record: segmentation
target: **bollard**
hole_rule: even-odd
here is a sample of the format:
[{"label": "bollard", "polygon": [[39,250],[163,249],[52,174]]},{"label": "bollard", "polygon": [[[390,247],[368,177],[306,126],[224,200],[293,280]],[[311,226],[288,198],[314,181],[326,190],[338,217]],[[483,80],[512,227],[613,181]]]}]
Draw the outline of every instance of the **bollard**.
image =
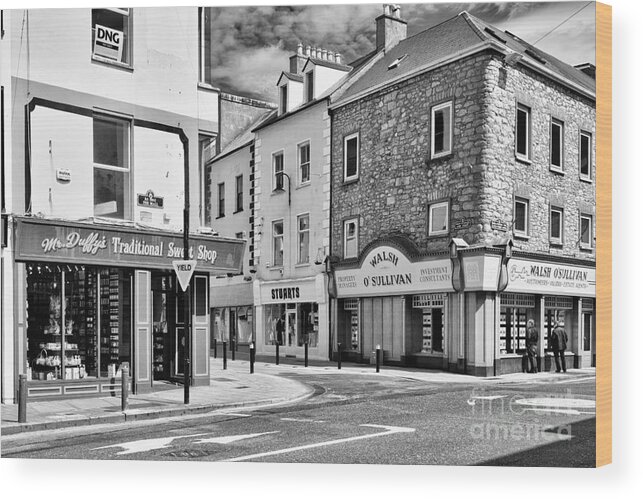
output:
[{"label": "bollard", "polygon": [[251,342],[249,347],[250,349],[250,374],[253,374],[254,372],[255,353],[254,342]]},{"label": "bollard", "polygon": [[19,376],[18,399],[19,397],[18,414],[18,423],[26,423],[27,419],[27,374],[20,374]]},{"label": "bollard", "polygon": [[230,340],[231,350],[231,360],[234,361],[235,359],[235,350],[236,348],[235,341],[232,337]]},{"label": "bollard", "polygon": [[226,370],[227,368],[227,344],[225,340],[222,342],[223,350],[223,370]]},{"label": "bollard", "polygon": [[341,367],[341,350],[342,344],[340,343],[338,343],[338,368],[340,371]]},{"label": "bollard", "polygon": [[190,404],[190,382],[191,384],[190,375],[191,370],[190,363],[190,359],[186,356],[184,364],[184,404]]},{"label": "bollard", "polygon": [[123,367],[121,371],[121,410],[125,412],[128,408],[128,368]]},{"label": "bollard", "polygon": [[306,341],[304,345],[304,366],[307,367],[308,367],[308,342]]},{"label": "bollard", "polygon": [[379,373],[380,371],[380,358],[381,348],[379,344],[376,347],[376,372]]},{"label": "bollard", "polygon": [[217,356],[217,340],[215,337],[214,342],[214,357],[216,360]]},{"label": "bollard", "polygon": [[279,365],[279,346],[280,346],[278,342],[276,344],[276,365]]}]

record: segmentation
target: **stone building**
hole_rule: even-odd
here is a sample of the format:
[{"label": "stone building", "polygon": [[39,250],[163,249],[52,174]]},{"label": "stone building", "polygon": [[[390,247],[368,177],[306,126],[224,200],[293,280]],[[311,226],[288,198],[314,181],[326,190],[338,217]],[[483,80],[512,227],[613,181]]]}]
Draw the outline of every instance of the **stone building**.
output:
[{"label": "stone building", "polygon": [[533,320],[540,333],[539,349],[541,369],[552,369],[549,338],[556,321],[562,321],[569,336],[568,365],[593,366],[595,347],[595,83],[591,76],[550,56],[510,33],[503,32],[465,12],[409,38],[399,12],[386,6],[377,31],[391,40],[380,44],[384,54],[331,105],[331,250],[336,298],[331,311],[332,336],[341,344],[344,358],[367,362],[379,343],[386,362],[449,369],[484,376],[520,370],[526,343],[527,320]]}]

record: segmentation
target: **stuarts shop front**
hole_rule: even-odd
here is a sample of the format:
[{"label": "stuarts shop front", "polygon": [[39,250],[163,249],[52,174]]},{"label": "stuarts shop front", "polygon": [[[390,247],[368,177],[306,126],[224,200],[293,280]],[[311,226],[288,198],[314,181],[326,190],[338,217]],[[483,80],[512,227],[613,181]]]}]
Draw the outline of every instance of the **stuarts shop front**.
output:
[{"label": "stuarts shop front", "polygon": [[19,374],[27,374],[28,397],[33,399],[114,394],[119,391],[123,369],[127,368],[131,377],[131,388],[136,393],[150,391],[157,382],[183,380],[186,331],[192,330],[191,375],[193,385],[209,384],[209,338],[210,324],[209,283],[211,275],[239,271],[244,247],[242,241],[196,235],[190,237],[190,257],[198,261],[189,289],[189,315],[184,314],[184,297],[172,267],[172,261],[184,258],[182,234],[140,228],[124,224],[86,223],[26,217],[13,219],[12,244],[14,317],[3,316],[3,346],[12,346],[12,363],[2,366],[3,403],[14,398]]}]

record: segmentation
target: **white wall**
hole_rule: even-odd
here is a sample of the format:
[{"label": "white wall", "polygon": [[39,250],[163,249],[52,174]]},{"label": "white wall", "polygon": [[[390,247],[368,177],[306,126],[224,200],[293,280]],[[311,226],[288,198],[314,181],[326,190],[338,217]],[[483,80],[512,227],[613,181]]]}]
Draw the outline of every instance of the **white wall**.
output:
[{"label": "white wall", "polygon": [[314,71],[314,96],[317,98],[342,78],[349,74],[346,72],[337,70],[318,65],[316,65]]}]

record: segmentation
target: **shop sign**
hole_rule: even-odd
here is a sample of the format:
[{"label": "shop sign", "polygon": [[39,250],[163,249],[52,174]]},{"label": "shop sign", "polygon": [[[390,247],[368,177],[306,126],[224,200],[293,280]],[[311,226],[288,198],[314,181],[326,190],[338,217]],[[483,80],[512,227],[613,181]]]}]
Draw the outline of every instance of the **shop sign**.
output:
[{"label": "shop sign", "polygon": [[153,190],[149,190],[144,194],[137,194],[137,201],[139,206],[149,207],[154,208],[163,208],[163,202],[164,198],[162,197],[155,196]]},{"label": "shop sign", "polygon": [[382,246],[373,250],[367,255],[360,269],[339,269],[335,271],[335,278],[339,298],[358,296],[405,294],[418,292],[453,291],[451,280],[451,262],[447,259],[418,262],[410,262],[404,254],[393,247]]},{"label": "shop sign", "polygon": [[568,265],[554,264],[538,261],[511,259],[508,264],[509,276],[509,282],[506,292],[517,292],[538,293],[554,295],[566,295],[594,297],[596,292],[596,273],[595,268]]},{"label": "shop sign", "polygon": [[507,222],[499,220],[492,220],[491,223],[491,229],[494,230],[505,232],[507,232],[509,227]]},{"label": "shop sign", "polygon": [[316,293],[315,280],[299,281],[269,282],[261,285],[261,304],[271,303],[304,302],[315,302],[319,300]]},{"label": "shop sign", "polygon": [[97,24],[95,27],[94,55],[121,62],[122,58],[124,36],[123,32],[103,26]]},{"label": "shop sign", "polygon": [[[53,261],[147,268],[163,268],[172,269],[172,260],[184,259],[183,239],[181,234],[176,235],[150,232],[128,228],[105,228],[101,226],[69,223],[54,223],[50,221],[17,219],[16,234],[16,261]],[[246,241],[209,237],[199,235],[191,235],[188,258],[197,261],[197,270],[240,273]]]},{"label": "shop sign", "polygon": [[69,169],[59,168],[57,169],[56,170],[56,178],[59,182],[66,183],[70,182],[71,180],[71,172]]},{"label": "shop sign", "polygon": [[453,230],[458,230],[465,229],[470,227],[472,223],[472,218],[462,218],[464,219],[459,219],[453,223]]}]

